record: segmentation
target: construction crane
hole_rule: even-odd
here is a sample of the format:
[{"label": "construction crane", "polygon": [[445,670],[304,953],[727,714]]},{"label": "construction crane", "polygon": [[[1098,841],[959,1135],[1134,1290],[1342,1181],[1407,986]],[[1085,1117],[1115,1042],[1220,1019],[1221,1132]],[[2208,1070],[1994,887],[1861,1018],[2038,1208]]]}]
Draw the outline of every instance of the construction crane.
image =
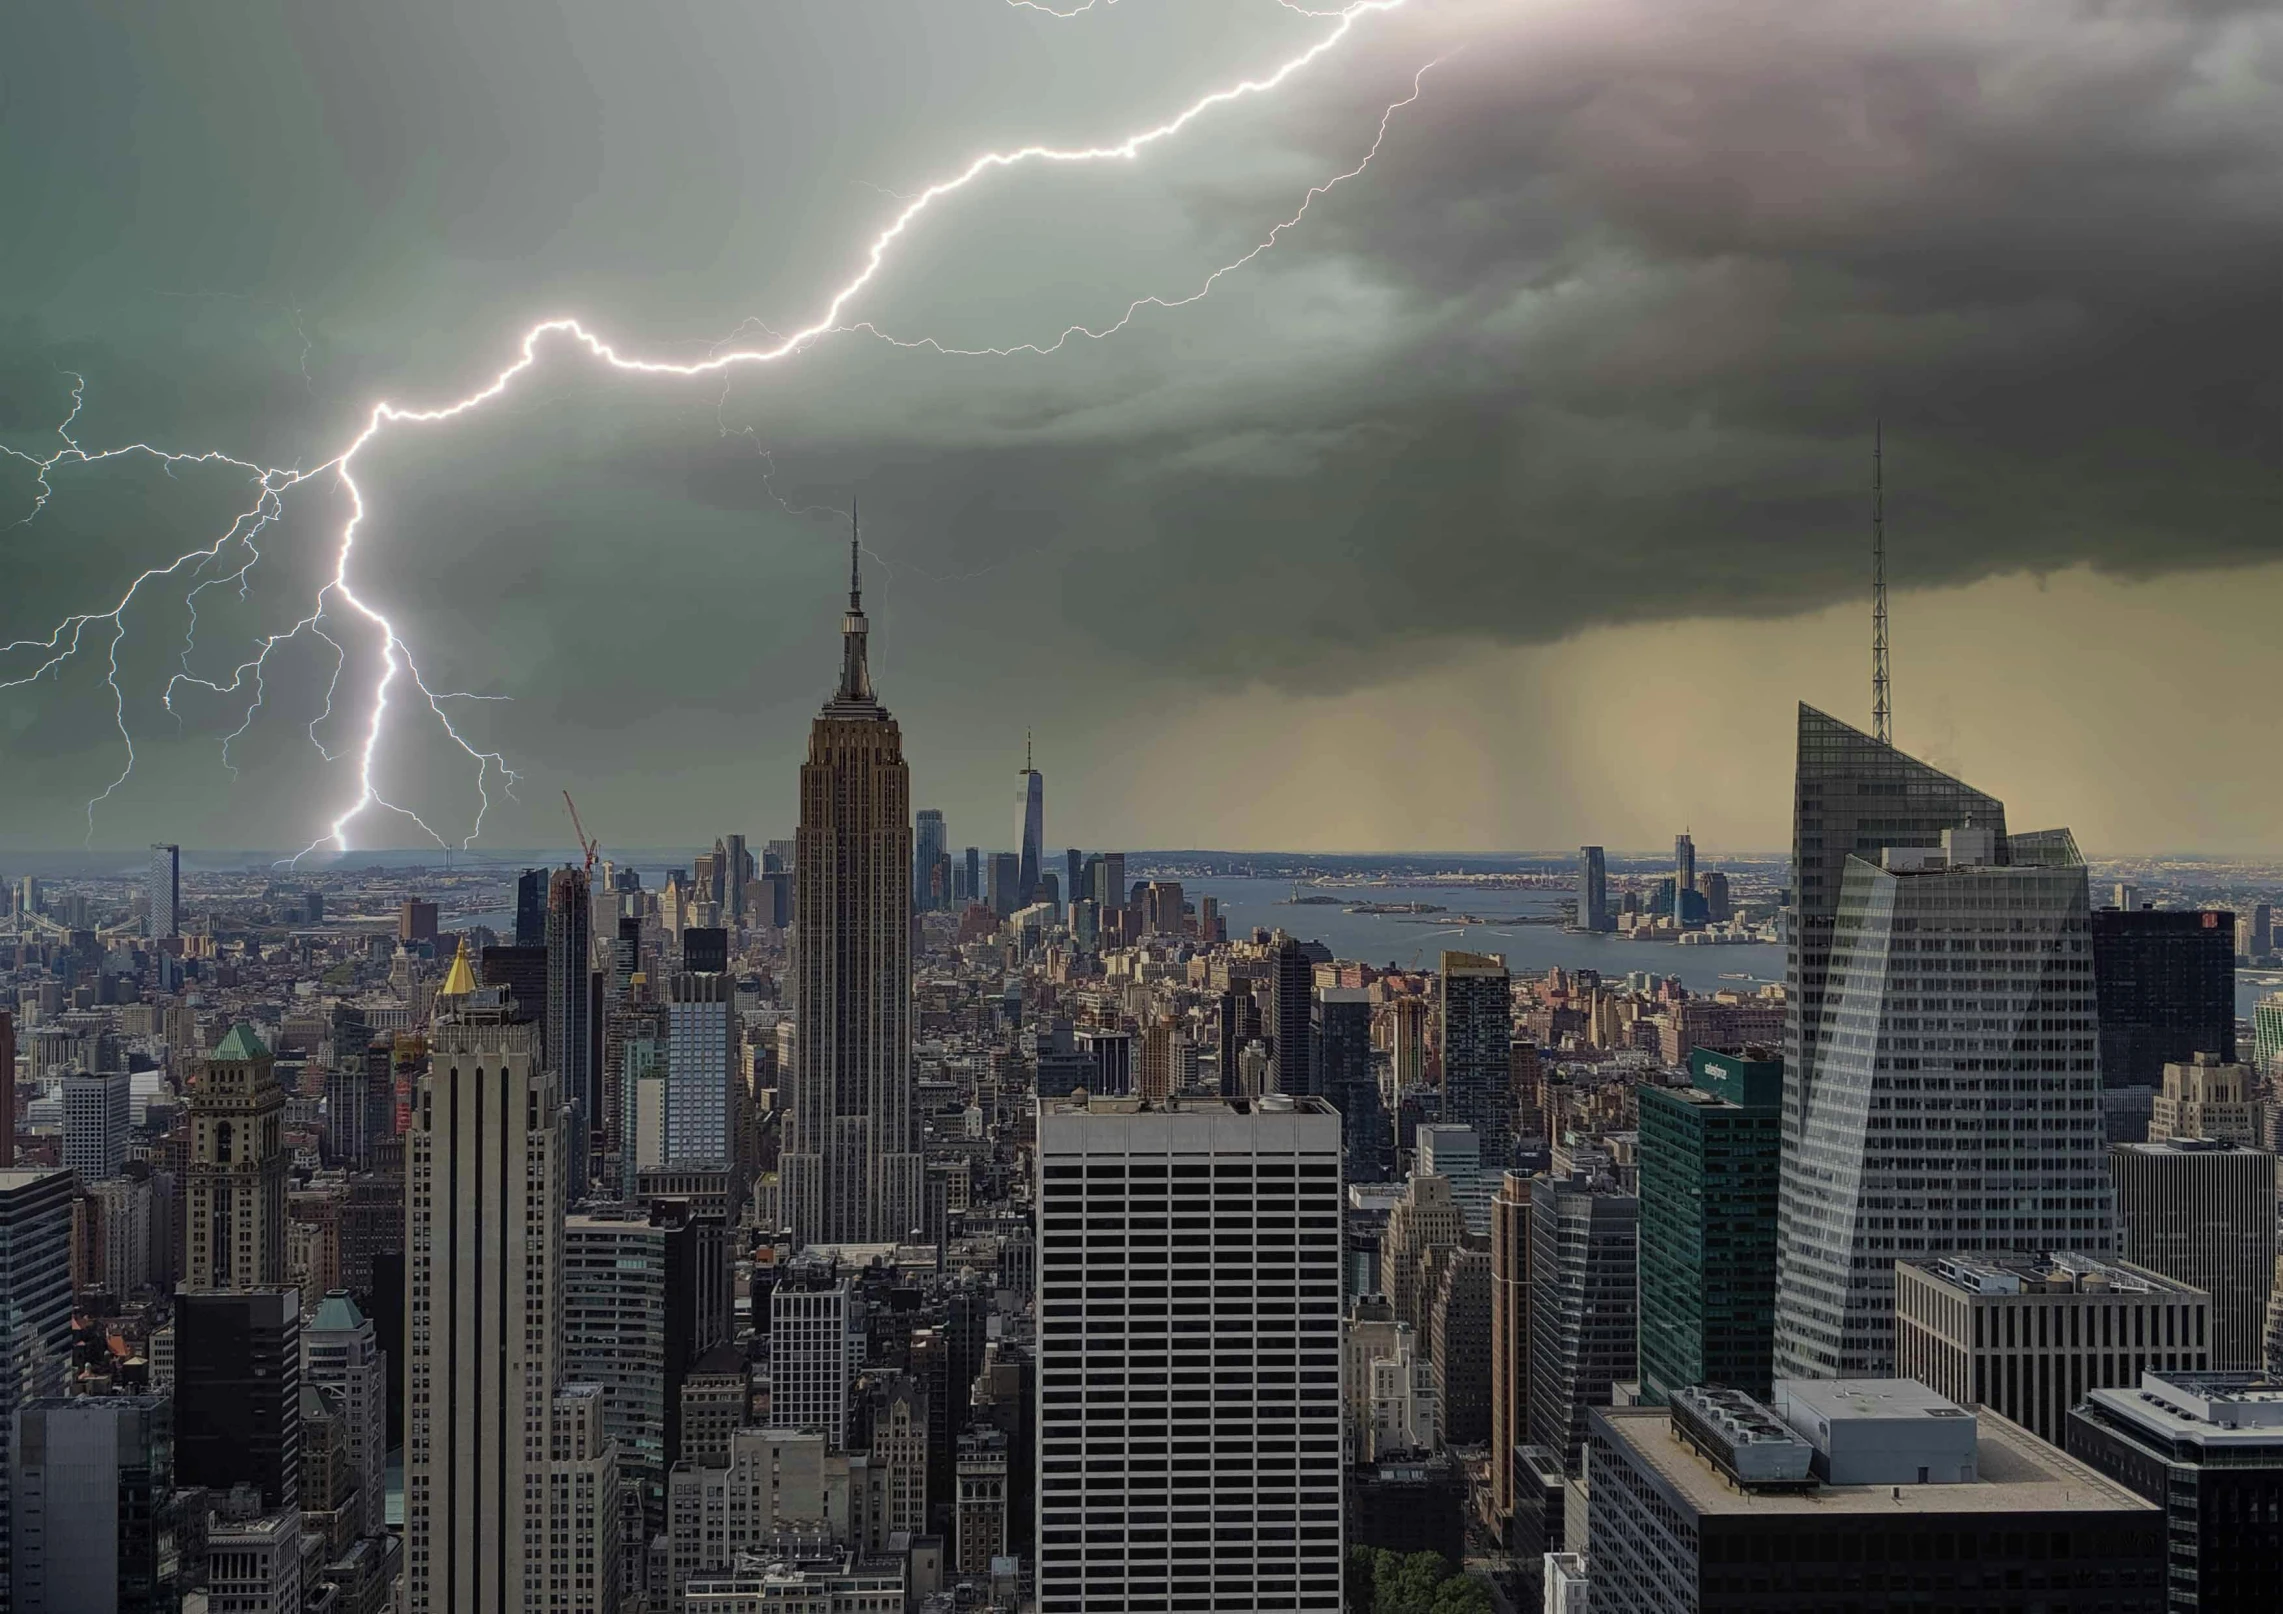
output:
[{"label": "construction crane", "polygon": [[575,838],[584,855],[584,872],[591,881],[599,843],[587,837],[573,801],[566,788],[562,793],[574,827]]}]

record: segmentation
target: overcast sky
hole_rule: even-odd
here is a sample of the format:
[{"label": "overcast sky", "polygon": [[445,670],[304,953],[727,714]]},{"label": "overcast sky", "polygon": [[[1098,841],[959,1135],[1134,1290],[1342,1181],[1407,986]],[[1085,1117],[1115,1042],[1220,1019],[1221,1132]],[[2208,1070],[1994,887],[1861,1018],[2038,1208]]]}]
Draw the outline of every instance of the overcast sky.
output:
[{"label": "overcast sky", "polygon": [[[357,461],[368,510],[350,575],[400,629],[433,687],[511,697],[451,709],[524,775],[485,826],[496,845],[562,842],[565,785],[607,846],[788,834],[806,725],[834,679],[848,500],[862,499],[876,682],[903,725],[917,803],[945,808],[955,844],[1010,845],[1025,730],[1047,777],[1049,842],[1137,846],[1519,848],[1784,842],[1794,701],[1868,722],[1867,492],[1872,422],[1885,421],[1898,740],[2004,797],[2018,822],[2072,822],[2092,849],[2282,849],[2283,354],[2283,15],[2271,3],[1409,0],[1269,95],[1213,111],[1134,161],[998,171],[926,211],[846,315],[898,340],[999,348],[1111,322],[1138,297],[1184,298],[1362,156],[1395,101],[1379,157],[1203,300],[1045,356],[955,357],[852,333],[725,379],[628,378],[556,346],[509,394],[448,427],[393,427]],[[339,452],[375,399],[443,403],[488,381],[534,319],[572,313],[627,350],[679,359],[813,321],[906,196],[999,146],[1114,141],[1304,49],[1334,25],[1265,0],[1124,0],[1066,19],[992,0],[394,0],[388,5],[40,5],[13,19],[0,88],[0,444],[45,456],[85,375],[73,436],[90,450],[138,441],[308,467]],[[251,724],[245,695],[160,694],[175,671],[224,682],[258,635],[290,627],[332,565],[347,493],[326,476],[293,490],[245,582],[184,599],[189,573],[139,594],[117,656],[138,769],[97,811],[97,845],[297,846],[355,797],[354,748],[369,718],[376,636],[340,609],[323,624],[347,653],[332,720],[320,723],[335,652],[312,633],[276,651]],[[138,570],[214,540],[250,498],[243,472],[128,460],[57,468],[37,518],[1,528],[0,642],[112,605]],[[72,846],[122,761],[98,622],[81,659],[0,698],[0,846]],[[379,752],[382,783],[456,841],[473,823],[474,769],[409,720]],[[0,517],[13,524],[39,497],[31,467],[0,460]],[[376,812],[352,827],[354,845],[413,844],[413,825]]]}]

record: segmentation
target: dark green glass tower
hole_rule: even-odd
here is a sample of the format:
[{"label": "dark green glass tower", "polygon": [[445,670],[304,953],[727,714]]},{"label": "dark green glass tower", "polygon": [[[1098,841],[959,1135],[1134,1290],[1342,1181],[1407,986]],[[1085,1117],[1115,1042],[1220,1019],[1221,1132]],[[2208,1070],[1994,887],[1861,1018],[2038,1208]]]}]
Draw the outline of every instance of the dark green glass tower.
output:
[{"label": "dark green glass tower", "polygon": [[1782,1059],[1740,1057],[1700,1049],[1691,1053],[1692,1086],[1678,1089],[1645,1085],[1639,1089],[1639,1369],[1644,1400],[1662,1405],[1679,1389],[1704,1382],[1728,1386],[1765,1399],[1771,1388],[1783,1071]]}]

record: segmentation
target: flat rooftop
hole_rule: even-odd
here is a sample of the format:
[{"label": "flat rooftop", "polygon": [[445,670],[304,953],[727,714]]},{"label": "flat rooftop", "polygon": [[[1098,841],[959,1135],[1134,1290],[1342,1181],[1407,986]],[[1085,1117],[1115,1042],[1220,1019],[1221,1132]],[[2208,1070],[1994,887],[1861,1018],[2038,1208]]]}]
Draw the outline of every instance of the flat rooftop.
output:
[{"label": "flat rooftop", "polygon": [[1702,1516],[1937,1514],[2000,1515],[2026,1511],[2161,1514],[2157,1507],[1985,1408],[1978,1411],[1978,1479],[1963,1484],[1820,1486],[1810,1491],[1740,1491],[1698,1454],[1673,1436],[1669,1408],[1594,1408],[1626,1441],[1636,1456]]},{"label": "flat rooftop", "polygon": [[2185,1440],[2204,1446],[2267,1448],[2283,1454],[2283,1377],[2260,1373],[2143,1373],[2139,1387],[2091,1390],[2090,1397],[2109,1412],[2168,1442]]},{"label": "flat rooftop", "polygon": [[[2058,1295],[2075,1294],[2093,1298],[2106,1294],[2206,1299],[2205,1292],[2147,1269],[2095,1255],[2068,1251],[2026,1251],[1982,1254],[1960,1254],[1900,1258],[1898,1263],[1972,1295],[1988,1297],[2024,1294]],[[2084,1280],[2090,1276],[2096,1282],[2089,1288]]]},{"label": "flat rooftop", "polygon": [[1150,1103],[1131,1095],[1088,1096],[1082,1103],[1076,1095],[1041,1100],[1041,1113],[1055,1118],[1078,1117],[1194,1116],[1215,1118],[1288,1117],[1295,1115],[1337,1117],[1337,1111],[1322,1097],[1299,1096],[1280,1103],[1281,1095],[1271,1095],[1255,1101],[1232,1101],[1217,1097],[1177,1097],[1172,1103]]},{"label": "flat rooftop", "polygon": [[2143,1142],[2123,1142],[2110,1145],[2113,1151],[2152,1155],[2261,1154],[2266,1152],[2250,1145],[2228,1140],[2177,1137],[2166,1140]]}]

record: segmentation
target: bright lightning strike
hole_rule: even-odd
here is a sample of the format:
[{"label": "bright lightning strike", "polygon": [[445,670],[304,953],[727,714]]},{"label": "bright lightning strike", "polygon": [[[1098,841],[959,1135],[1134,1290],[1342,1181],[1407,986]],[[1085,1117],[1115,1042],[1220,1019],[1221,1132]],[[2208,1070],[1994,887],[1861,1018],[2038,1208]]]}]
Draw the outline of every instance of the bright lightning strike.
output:
[{"label": "bright lightning strike", "polygon": [[[860,268],[828,300],[815,321],[761,345],[721,349],[694,363],[673,363],[622,354],[580,322],[567,316],[539,321],[522,336],[517,357],[480,389],[442,406],[412,408],[377,402],[356,436],[338,454],[309,470],[266,468],[217,452],[174,454],[140,443],[91,453],[71,435],[84,403],[85,379],[75,375],[70,410],[57,431],[65,447],[43,456],[0,445],[0,453],[34,467],[36,519],[54,495],[48,474],[60,468],[149,456],[171,472],[180,465],[222,465],[246,472],[256,498],[213,543],[143,571],[105,611],[67,615],[47,638],[0,645],[0,655],[27,650],[44,657],[30,673],[0,681],[0,691],[33,684],[88,648],[91,628],[105,656],[113,716],[127,756],[120,773],[87,805],[88,840],[92,844],[96,809],[131,777],[136,757],[120,680],[119,648],[127,633],[127,615],[146,583],[187,574],[198,579],[184,596],[192,617],[181,658],[161,700],[171,713],[176,695],[185,685],[225,698],[251,692],[239,725],[223,741],[223,760],[236,773],[229,746],[246,734],[267,698],[265,676],[273,652],[307,634],[333,648],[336,660],[322,710],[307,726],[311,742],[328,763],[344,753],[332,751],[317,737],[330,715],[349,653],[324,625],[337,618],[361,619],[379,636],[378,665],[363,737],[355,744],[356,796],[290,864],[328,845],[348,851],[350,827],[375,808],[407,818],[442,849],[452,844],[417,813],[383,794],[375,770],[400,682],[408,682],[445,736],[475,763],[478,808],[463,849],[481,836],[493,772],[511,796],[518,776],[498,751],[480,749],[454,722],[446,703],[506,697],[431,688],[397,626],[361,595],[350,575],[360,529],[368,511],[354,472],[356,458],[388,425],[442,425],[482,407],[502,395],[537,362],[542,344],[561,337],[617,371],[689,378],[786,360],[824,336],[866,334],[951,355],[1051,354],[1078,336],[1097,341],[1122,330],[1145,308],[1182,308],[1207,296],[1220,279],[1270,250],[1317,198],[1360,174],[1380,151],[1394,115],[1419,99],[1426,67],[1414,77],[1410,94],[1383,111],[1376,135],[1360,163],[1310,189],[1297,210],[1247,253],[1213,271],[1194,292],[1177,298],[1137,298],[1115,322],[1099,329],[1074,324],[1053,341],[1000,348],[952,349],[933,340],[893,338],[867,322],[843,323],[843,312],[874,280],[912,224],[935,204],[994,171],[1033,163],[1081,164],[1134,159],[1216,109],[1272,91],[1338,48],[1367,14],[1398,10],[1406,0],[1355,0],[1336,10],[1310,10],[1301,0],[1276,0],[1284,9],[1334,22],[1314,43],[1259,78],[1247,78],[1196,99],[1175,116],[1106,146],[1027,146],[984,153],[950,176],[904,199],[904,205],[870,242]],[[320,474],[332,472],[350,499],[331,573],[303,615],[282,631],[256,638],[253,653],[223,678],[200,678],[189,667],[197,632],[196,596],[211,587],[235,585],[244,599],[262,531],[281,517],[284,495]],[[1023,0],[1008,3],[1065,18],[1093,8],[1097,0],[1069,8]],[[242,559],[204,577],[236,544]]]}]

